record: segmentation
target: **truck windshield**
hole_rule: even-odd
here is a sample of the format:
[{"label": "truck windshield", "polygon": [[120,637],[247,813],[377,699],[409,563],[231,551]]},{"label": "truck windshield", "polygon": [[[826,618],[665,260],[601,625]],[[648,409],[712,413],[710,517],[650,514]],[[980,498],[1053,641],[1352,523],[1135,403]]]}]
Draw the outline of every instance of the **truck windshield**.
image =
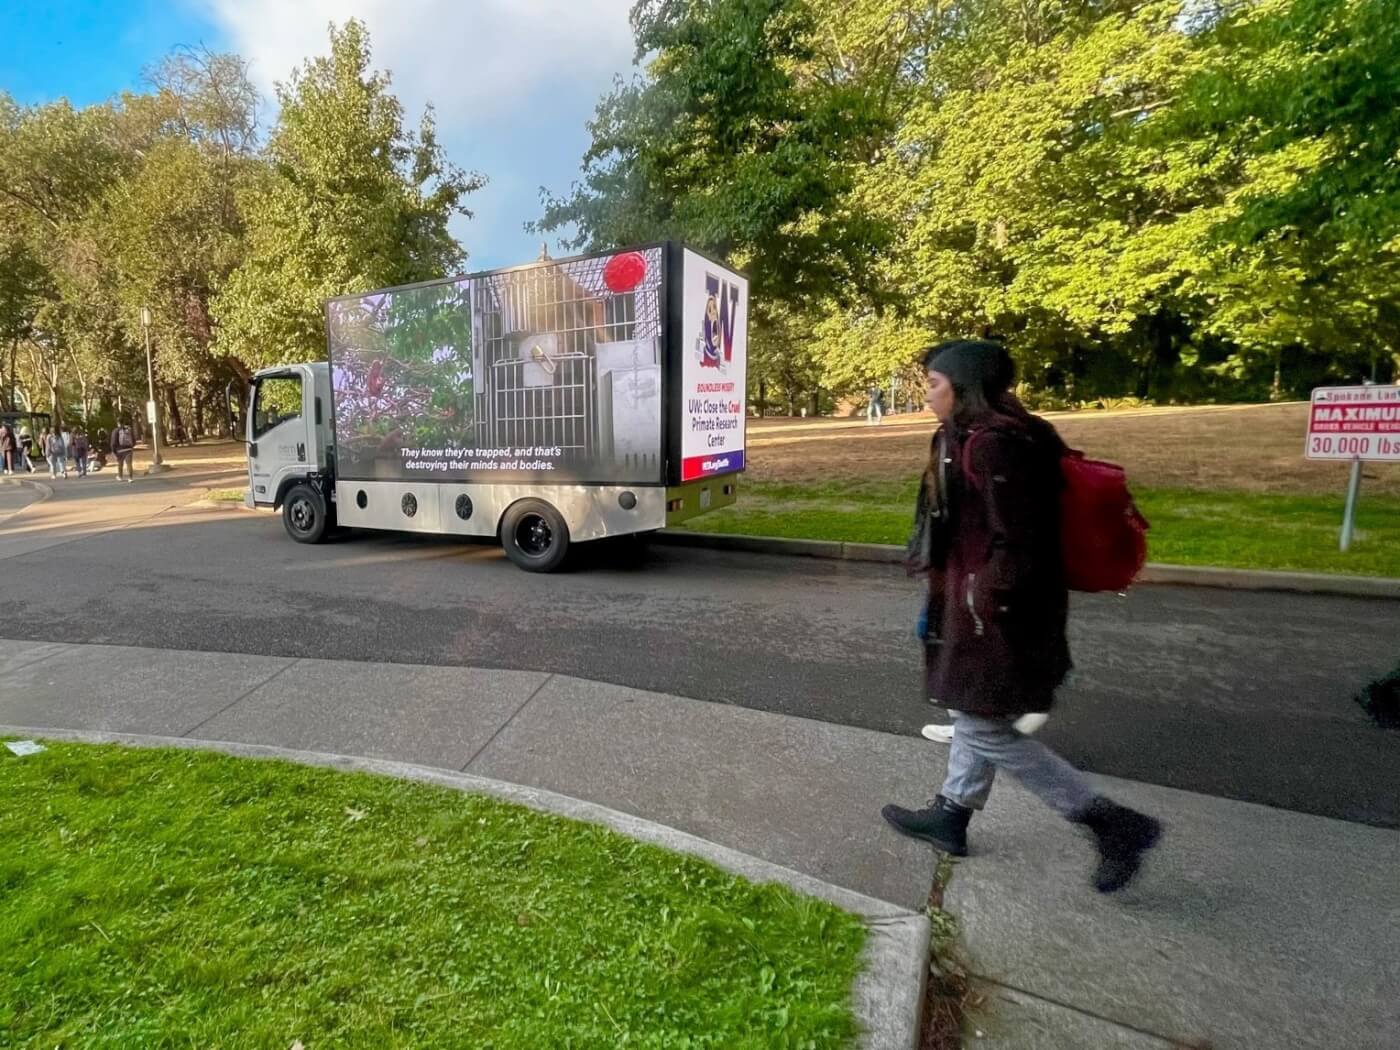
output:
[{"label": "truck windshield", "polygon": [[253,436],[255,440],[283,422],[300,418],[302,405],[301,381],[299,376],[276,376],[259,380],[254,405],[254,431]]}]

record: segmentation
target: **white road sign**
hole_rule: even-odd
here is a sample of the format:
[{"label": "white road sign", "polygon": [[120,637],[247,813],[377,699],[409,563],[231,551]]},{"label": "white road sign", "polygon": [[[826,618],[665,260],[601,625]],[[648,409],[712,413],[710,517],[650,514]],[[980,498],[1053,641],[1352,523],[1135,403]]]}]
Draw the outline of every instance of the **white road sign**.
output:
[{"label": "white road sign", "polygon": [[1400,386],[1323,387],[1313,391],[1305,451],[1306,458],[1316,460],[1355,460],[1400,462]]}]

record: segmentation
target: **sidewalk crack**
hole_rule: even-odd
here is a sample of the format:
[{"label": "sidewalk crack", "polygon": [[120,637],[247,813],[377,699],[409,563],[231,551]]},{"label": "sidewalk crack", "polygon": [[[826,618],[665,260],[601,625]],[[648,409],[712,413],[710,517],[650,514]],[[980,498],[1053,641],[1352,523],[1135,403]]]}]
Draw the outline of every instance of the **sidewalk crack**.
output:
[{"label": "sidewalk crack", "polygon": [[469,768],[501,735],[514,721],[519,714],[539,695],[541,691],[553,681],[556,675],[551,673],[538,685],[522,703],[498,728],[484,744],[473,754],[461,768],[461,772],[465,773]]},{"label": "sidewalk crack", "polygon": [[[81,643],[50,643],[61,646],[56,650],[26,661],[7,667],[0,675],[1,679],[17,671],[34,667],[41,663],[71,651]],[[37,641],[33,639],[0,639],[0,641]]]},{"label": "sidewalk crack", "polygon": [[1173,1050],[1209,1046],[1208,1042],[1200,1040],[1188,1041],[1129,1023],[1116,1018],[981,974],[969,970],[969,976],[979,982],[1001,988],[1126,1030],[1158,1040]]},{"label": "sidewalk crack", "polygon": [[257,683],[220,709],[212,713],[184,732],[179,736],[187,738],[193,733],[232,708],[250,695],[273,681],[292,667],[301,662],[301,658],[295,658],[262,681]]}]

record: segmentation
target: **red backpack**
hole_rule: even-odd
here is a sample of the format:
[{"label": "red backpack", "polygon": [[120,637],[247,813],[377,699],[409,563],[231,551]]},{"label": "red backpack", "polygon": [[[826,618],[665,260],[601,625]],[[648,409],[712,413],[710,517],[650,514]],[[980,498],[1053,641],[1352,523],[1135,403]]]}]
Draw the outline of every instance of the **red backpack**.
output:
[{"label": "red backpack", "polygon": [[[1066,582],[1069,589],[1086,592],[1122,592],[1131,585],[1146,562],[1148,522],[1138,509],[1128,489],[1125,470],[1116,464],[1088,458],[1080,451],[1066,448],[1060,460],[1063,483],[1061,498],[1061,549]],[[963,445],[962,462],[964,476],[971,480],[970,455],[972,439]]]},{"label": "red backpack", "polygon": [[1060,461],[1064,485],[1061,497],[1061,546],[1067,585],[1074,590],[1089,592],[1122,591],[1132,584],[1146,562],[1148,522],[1138,509],[1128,489],[1125,470],[1116,464],[1087,458],[1078,450],[1066,450]]}]

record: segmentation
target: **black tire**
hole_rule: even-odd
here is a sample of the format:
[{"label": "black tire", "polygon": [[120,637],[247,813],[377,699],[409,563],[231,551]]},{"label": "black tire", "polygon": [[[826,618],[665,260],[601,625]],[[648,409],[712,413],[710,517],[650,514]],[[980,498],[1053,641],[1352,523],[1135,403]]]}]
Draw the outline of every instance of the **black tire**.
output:
[{"label": "black tire", "polygon": [[313,485],[299,484],[292,487],[285,496],[282,507],[283,522],[288,535],[297,542],[312,544],[323,542],[330,530],[331,522],[325,499]]},{"label": "black tire", "polygon": [[568,527],[561,515],[553,506],[541,500],[527,499],[518,502],[510,507],[502,519],[500,530],[500,539],[507,556],[517,567],[530,572],[554,572],[562,566],[568,553],[570,542]]}]

